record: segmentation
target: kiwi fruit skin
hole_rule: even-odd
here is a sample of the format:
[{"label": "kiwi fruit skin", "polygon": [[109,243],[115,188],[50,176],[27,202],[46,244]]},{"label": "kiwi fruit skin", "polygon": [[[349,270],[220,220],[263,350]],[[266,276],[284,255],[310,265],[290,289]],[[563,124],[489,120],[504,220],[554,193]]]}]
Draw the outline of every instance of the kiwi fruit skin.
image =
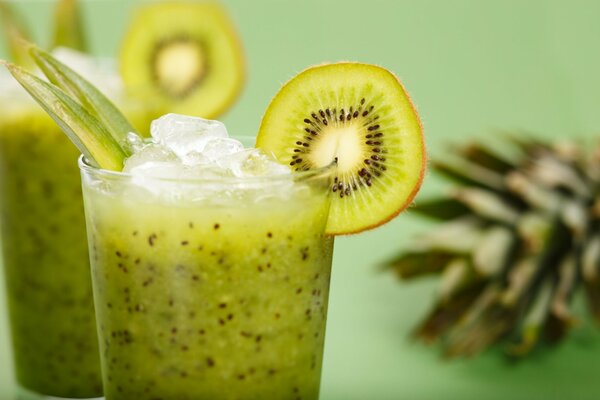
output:
[{"label": "kiwi fruit skin", "polygon": [[[119,60],[120,70],[128,95],[146,101],[156,117],[170,112],[212,119],[224,113],[240,95],[246,76],[246,64],[242,45],[233,23],[224,7],[215,2],[169,1],[170,2],[149,3],[138,8],[122,43]],[[169,86],[160,82],[156,64],[163,51],[167,52],[174,46],[185,48],[188,44],[192,55],[199,54],[201,69],[198,77],[189,77],[189,87],[173,92]],[[177,68],[177,61],[172,61],[171,66]],[[178,75],[178,71],[171,71],[170,75]],[[182,70],[182,75],[189,71]],[[165,56],[167,64],[169,57]]]},{"label": "kiwi fruit skin", "polygon": [[[378,197],[373,203],[353,212],[346,207],[340,206],[344,201],[351,206],[347,199],[357,193],[356,188],[347,196],[335,191],[336,177],[332,191],[332,208],[327,228],[327,235],[346,235],[358,233],[378,227],[394,218],[412,203],[423,182],[427,161],[422,124],[415,107],[407,92],[397,76],[385,68],[374,65],[355,62],[339,62],[310,67],[297,75],[285,84],[271,101],[262,119],[257,140],[256,147],[272,152],[283,163],[289,162],[294,170],[294,155],[295,145],[301,143],[305,146],[313,144],[300,138],[311,139],[303,130],[309,131],[314,120],[320,120],[322,116],[330,120],[337,118],[318,113],[350,106],[352,102],[345,104],[324,100],[338,98],[338,94],[325,93],[333,87],[358,96],[354,103],[359,105],[367,96],[358,95],[364,90],[380,100],[385,98],[387,109],[393,108],[391,120],[401,132],[399,146],[384,146],[387,158],[403,159],[403,167],[398,173],[382,172],[392,179],[387,191]],[[303,170],[326,166],[324,161],[341,163],[345,154],[341,153],[322,161],[320,165],[301,166]],[[318,97],[321,108],[301,109],[311,102],[310,95]],[[362,110],[356,115],[356,107],[350,115],[356,120],[361,118],[367,109]],[[370,133],[365,129],[365,136]],[[349,115],[347,107],[345,116]]]}]

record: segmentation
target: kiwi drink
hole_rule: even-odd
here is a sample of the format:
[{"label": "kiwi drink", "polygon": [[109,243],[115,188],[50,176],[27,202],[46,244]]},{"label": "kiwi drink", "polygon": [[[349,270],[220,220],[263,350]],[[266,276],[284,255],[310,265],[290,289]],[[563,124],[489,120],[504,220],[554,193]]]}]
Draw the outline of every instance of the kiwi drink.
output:
[{"label": "kiwi drink", "polygon": [[30,391],[59,397],[78,398],[99,397],[102,393],[101,379],[90,276],[83,207],[79,175],[75,164],[78,152],[50,117],[35,105],[25,106],[11,110],[4,109],[0,125],[0,206],[2,225],[2,245],[8,300],[9,316],[16,374],[19,385]]},{"label": "kiwi drink", "polygon": [[[272,187],[273,179],[254,182],[254,189],[242,188],[229,195],[217,194],[200,199],[181,197],[165,199],[138,189],[128,174],[112,173],[83,165],[82,172],[105,392],[106,400],[155,399],[318,399],[333,243],[333,239],[324,235],[329,205],[328,178],[310,172],[310,177],[285,188]],[[211,185],[235,187],[240,181],[225,180],[221,182],[186,182],[202,191],[211,189]]]},{"label": "kiwi drink", "polygon": [[[6,65],[9,71],[50,114],[61,117],[70,137],[85,155],[80,160],[105,399],[318,399],[319,385],[333,242],[332,235],[354,233],[383,224],[408,205],[421,185],[426,160],[420,121],[398,78],[381,67],[357,63],[337,63],[310,68],[290,80],[275,97],[264,115],[254,149],[247,149],[229,137],[222,123],[170,113],[151,123],[152,140],[145,141],[119,126],[128,125],[121,114],[81,80],[64,75],[77,94],[93,93],[95,106],[83,107],[51,85],[15,65]],[[68,74],[67,68],[37,51],[40,61]]]}]

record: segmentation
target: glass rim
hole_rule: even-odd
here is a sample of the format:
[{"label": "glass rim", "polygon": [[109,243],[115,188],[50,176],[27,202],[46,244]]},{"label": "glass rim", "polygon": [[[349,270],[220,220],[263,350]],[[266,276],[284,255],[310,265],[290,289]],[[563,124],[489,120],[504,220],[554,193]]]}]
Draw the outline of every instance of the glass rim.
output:
[{"label": "glass rim", "polygon": [[[190,177],[180,178],[143,176],[143,180],[167,183],[192,184],[202,185],[203,184],[223,185],[232,184],[257,184],[268,185],[292,181],[306,181],[313,178],[330,177],[338,164],[334,161],[326,166],[298,172],[293,171],[289,174],[282,174],[252,177],[237,177],[233,176],[215,177]],[[123,172],[104,169],[91,165],[83,154],[78,157],[78,164],[81,172],[101,179],[126,182],[141,176]]]}]

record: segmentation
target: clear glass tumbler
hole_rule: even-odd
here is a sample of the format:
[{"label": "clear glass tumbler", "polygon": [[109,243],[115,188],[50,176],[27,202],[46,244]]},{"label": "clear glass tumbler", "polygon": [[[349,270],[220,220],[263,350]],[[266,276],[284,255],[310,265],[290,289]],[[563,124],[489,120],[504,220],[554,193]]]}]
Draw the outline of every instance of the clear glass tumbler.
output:
[{"label": "clear glass tumbler", "polygon": [[105,394],[107,400],[175,399],[180,400],[219,399],[318,399],[333,245],[333,238],[324,235],[328,216],[331,167],[283,177],[253,178],[221,178],[189,180],[149,179],[93,168],[80,159],[81,167]]},{"label": "clear glass tumbler", "polygon": [[54,122],[35,104],[11,109],[3,108],[0,123],[0,203],[3,258],[16,377],[20,386],[36,393],[68,398],[89,398],[102,396],[102,388],[89,267],[82,197],[78,172],[74,162],[79,153]]}]

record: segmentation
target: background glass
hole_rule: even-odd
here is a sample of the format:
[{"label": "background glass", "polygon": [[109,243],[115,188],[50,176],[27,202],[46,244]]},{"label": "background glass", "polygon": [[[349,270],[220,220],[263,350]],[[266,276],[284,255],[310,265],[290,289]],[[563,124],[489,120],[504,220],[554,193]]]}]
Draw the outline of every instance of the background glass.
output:
[{"label": "background glass", "polygon": [[78,152],[52,120],[35,105],[26,103],[14,110],[5,105],[0,113],[0,175],[2,222],[2,244],[10,317],[15,370],[20,385],[31,391],[64,398],[99,397],[102,392],[87,248],[84,240],[85,226],[82,197],[77,175],[70,160],[76,157]]},{"label": "background glass", "polygon": [[[261,115],[280,85],[310,64],[347,59],[381,64],[396,72],[406,86],[423,118],[430,154],[443,157],[446,143],[474,138],[487,139],[499,129],[529,130],[549,139],[564,137],[586,138],[592,145],[600,126],[600,53],[598,44],[600,4],[591,0],[497,0],[484,2],[477,0],[390,0],[358,1],[229,0],[224,2],[238,24],[247,53],[249,75],[243,97],[223,119],[231,132],[252,133],[247,130],[258,127]],[[412,233],[428,229],[427,223],[410,215],[410,211],[378,230],[336,240],[321,400],[361,400],[366,398],[461,399],[597,399],[600,395],[597,367],[600,356],[600,334],[587,319],[560,347],[512,366],[498,352],[491,351],[473,360],[444,362],[434,350],[412,342],[406,337],[430,306],[436,282],[426,280],[419,284],[399,285],[391,274],[377,273],[376,265],[394,253]],[[107,55],[116,48],[125,16],[92,0],[85,6],[94,30],[94,51]],[[11,390],[10,372],[3,356],[9,350],[3,323],[0,357],[0,392]],[[421,195],[422,199],[443,189],[439,181],[428,175]],[[48,23],[43,7],[33,12],[38,32],[46,32]],[[118,0],[115,7],[126,9],[133,1]]]}]

